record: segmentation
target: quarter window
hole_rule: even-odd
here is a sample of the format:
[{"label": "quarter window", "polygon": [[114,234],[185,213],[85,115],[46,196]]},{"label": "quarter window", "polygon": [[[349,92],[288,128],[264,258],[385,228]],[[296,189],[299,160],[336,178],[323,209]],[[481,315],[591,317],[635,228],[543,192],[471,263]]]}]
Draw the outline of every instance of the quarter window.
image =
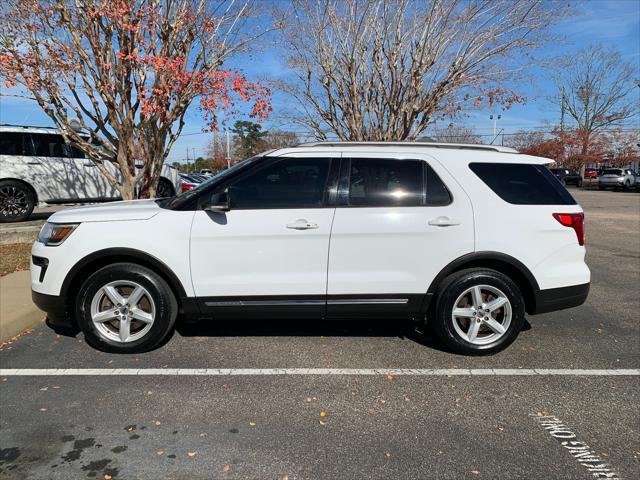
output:
[{"label": "quarter window", "polygon": [[240,179],[229,186],[229,197],[232,209],[270,209],[277,208],[288,209],[322,207],[325,189],[330,163],[330,159],[298,158],[287,158],[272,163]]},{"label": "quarter window", "polygon": [[470,163],[470,168],[489,188],[505,201],[509,203],[521,205],[574,205],[577,203],[569,193],[548,168],[543,165],[527,164],[480,163]]}]

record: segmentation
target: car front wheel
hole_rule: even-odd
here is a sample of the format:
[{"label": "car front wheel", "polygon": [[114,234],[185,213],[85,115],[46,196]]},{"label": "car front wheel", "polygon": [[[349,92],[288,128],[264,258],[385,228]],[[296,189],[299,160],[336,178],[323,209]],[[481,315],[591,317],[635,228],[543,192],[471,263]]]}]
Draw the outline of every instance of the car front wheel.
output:
[{"label": "car front wheel", "polygon": [[15,222],[27,220],[31,214],[35,206],[36,202],[35,196],[28,186],[21,182],[12,180],[2,180],[0,183],[0,222],[4,223],[11,222]]},{"label": "car front wheel", "polygon": [[457,353],[471,355],[483,355],[495,353],[505,348],[514,341],[524,325],[524,302],[519,288],[510,278],[499,272],[488,269],[469,269],[456,272],[445,279],[438,291],[434,313],[430,322],[439,338],[452,350]]},{"label": "car front wheel", "polygon": [[78,324],[84,333],[87,343],[100,350],[118,353],[136,353],[150,350],[159,345],[172,330],[178,311],[177,302],[171,289],[164,279],[152,270],[139,265],[124,263],[117,263],[105,267],[92,274],[80,288],[77,304],[77,312]]}]

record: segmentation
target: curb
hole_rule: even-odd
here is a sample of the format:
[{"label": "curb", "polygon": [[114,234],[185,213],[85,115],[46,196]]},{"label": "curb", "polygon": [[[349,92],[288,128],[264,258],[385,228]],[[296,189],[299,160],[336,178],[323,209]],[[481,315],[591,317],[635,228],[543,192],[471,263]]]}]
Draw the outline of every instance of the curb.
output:
[{"label": "curb", "polygon": [[0,229],[0,244],[26,243],[30,243],[34,242],[41,228],[40,224],[33,226],[19,226]]}]

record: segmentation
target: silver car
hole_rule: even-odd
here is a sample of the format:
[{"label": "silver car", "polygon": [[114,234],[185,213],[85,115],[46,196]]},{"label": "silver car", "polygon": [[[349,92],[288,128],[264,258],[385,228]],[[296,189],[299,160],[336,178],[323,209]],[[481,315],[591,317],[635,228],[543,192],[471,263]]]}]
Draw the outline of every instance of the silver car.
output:
[{"label": "silver car", "polygon": [[637,185],[636,184],[637,178],[634,172],[630,169],[614,168],[609,169],[605,169],[598,180],[598,187],[601,191],[606,188],[621,189],[628,190]]}]

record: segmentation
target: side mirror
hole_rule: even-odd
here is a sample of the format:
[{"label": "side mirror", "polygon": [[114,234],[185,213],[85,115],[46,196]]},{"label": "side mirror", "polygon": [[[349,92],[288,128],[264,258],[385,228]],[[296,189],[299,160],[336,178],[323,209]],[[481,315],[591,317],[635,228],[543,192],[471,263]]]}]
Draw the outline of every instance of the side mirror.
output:
[{"label": "side mirror", "polygon": [[229,197],[228,192],[226,189],[225,191],[218,193],[212,195],[209,204],[204,206],[203,210],[210,212],[217,213],[226,212],[230,210]]}]

